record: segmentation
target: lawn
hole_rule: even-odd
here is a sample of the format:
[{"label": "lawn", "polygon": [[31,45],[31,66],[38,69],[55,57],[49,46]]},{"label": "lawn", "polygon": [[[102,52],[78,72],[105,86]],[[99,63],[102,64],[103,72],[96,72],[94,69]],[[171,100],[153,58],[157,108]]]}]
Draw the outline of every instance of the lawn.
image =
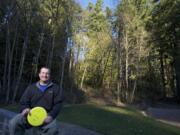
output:
[{"label": "lawn", "polygon": [[[110,106],[90,105],[68,105],[63,108],[62,111],[58,117],[58,120],[63,122],[75,124],[79,125],[83,127],[88,128],[101,133],[105,135],[180,135],[180,129],[177,127],[165,124],[157,121],[151,118],[144,117],[141,113],[135,109],[128,107],[116,107]],[[16,106],[2,106],[2,107],[10,110],[14,111],[18,110]]]}]

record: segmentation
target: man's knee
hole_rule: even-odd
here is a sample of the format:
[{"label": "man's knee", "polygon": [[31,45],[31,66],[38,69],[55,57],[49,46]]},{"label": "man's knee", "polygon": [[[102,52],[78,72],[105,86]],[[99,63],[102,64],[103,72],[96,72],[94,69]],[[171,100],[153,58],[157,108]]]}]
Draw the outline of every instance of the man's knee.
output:
[{"label": "man's knee", "polygon": [[19,114],[17,115],[10,120],[9,123],[9,127],[11,128],[20,127],[25,129],[29,129],[31,127],[26,121],[26,119],[23,115]]},{"label": "man's knee", "polygon": [[47,125],[43,126],[42,128],[42,132],[48,134],[57,135],[58,133],[58,129],[56,120],[53,121]]},{"label": "man's knee", "polygon": [[10,126],[14,126],[23,122],[23,116],[20,114],[17,115],[10,120],[9,123]]},{"label": "man's knee", "polygon": [[[16,132],[19,132],[17,133],[22,132],[20,131],[19,130],[19,125],[21,125],[23,117],[23,116],[19,114],[14,117],[9,121],[9,129],[10,135],[16,135]],[[18,131],[15,130],[17,130],[18,128]],[[23,132],[23,129],[22,131]],[[23,134],[24,133],[22,133],[22,134]]]}]

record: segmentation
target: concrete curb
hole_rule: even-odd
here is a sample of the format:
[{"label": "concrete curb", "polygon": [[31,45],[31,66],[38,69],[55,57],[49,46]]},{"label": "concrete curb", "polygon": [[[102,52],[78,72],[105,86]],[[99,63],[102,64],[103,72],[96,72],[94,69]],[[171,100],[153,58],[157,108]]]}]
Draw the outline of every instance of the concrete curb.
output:
[{"label": "concrete curb", "polygon": [[[59,122],[59,135],[103,135],[101,134],[96,132],[88,129],[86,129],[77,125],[69,124],[67,123]],[[8,120],[10,119],[18,113],[15,113],[4,109],[0,109],[0,117],[3,117],[1,118],[0,119],[0,120],[4,119],[8,119]]]}]

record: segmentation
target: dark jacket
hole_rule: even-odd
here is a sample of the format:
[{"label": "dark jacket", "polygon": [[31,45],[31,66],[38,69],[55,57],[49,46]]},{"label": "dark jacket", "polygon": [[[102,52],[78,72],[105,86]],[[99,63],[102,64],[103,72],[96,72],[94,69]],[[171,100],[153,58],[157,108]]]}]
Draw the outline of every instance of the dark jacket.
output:
[{"label": "dark jacket", "polygon": [[32,108],[37,106],[44,107],[48,113],[48,115],[52,116],[54,120],[58,114],[59,113],[62,106],[63,98],[63,92],[61,88],[57,85],[53,83],[51,83],[49,84],[47,89],[43,92],[41,91],[39,86],[39,82],[37,82],[27,87],[25,91],[20,100],[21,110],[21,111],[26,108]]}]

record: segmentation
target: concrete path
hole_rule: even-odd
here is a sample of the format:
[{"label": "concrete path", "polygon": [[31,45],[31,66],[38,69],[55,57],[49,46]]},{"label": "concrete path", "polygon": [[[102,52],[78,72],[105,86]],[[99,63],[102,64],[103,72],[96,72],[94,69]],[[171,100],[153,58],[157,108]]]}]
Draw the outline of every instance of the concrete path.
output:
[{"label": "concrete path", "polygon": [[152,107],[148,108],[145,112],[147,115],[156,119],[163,122],[177,126],[179,126],[180,128],[180,109],[164,108],[155,108]]},{"label": "concrete path", "polygon": [[[101,134],[100,134],[91,130],[83,128],[79,126],[71,124],[64,123],[60,122],[59,125],[59,135],[103,135]],[[3,109],[0,109],[0,135],[9,135],[8,132],[8,125],[9,119],[10,119],[17,114]]]}]

